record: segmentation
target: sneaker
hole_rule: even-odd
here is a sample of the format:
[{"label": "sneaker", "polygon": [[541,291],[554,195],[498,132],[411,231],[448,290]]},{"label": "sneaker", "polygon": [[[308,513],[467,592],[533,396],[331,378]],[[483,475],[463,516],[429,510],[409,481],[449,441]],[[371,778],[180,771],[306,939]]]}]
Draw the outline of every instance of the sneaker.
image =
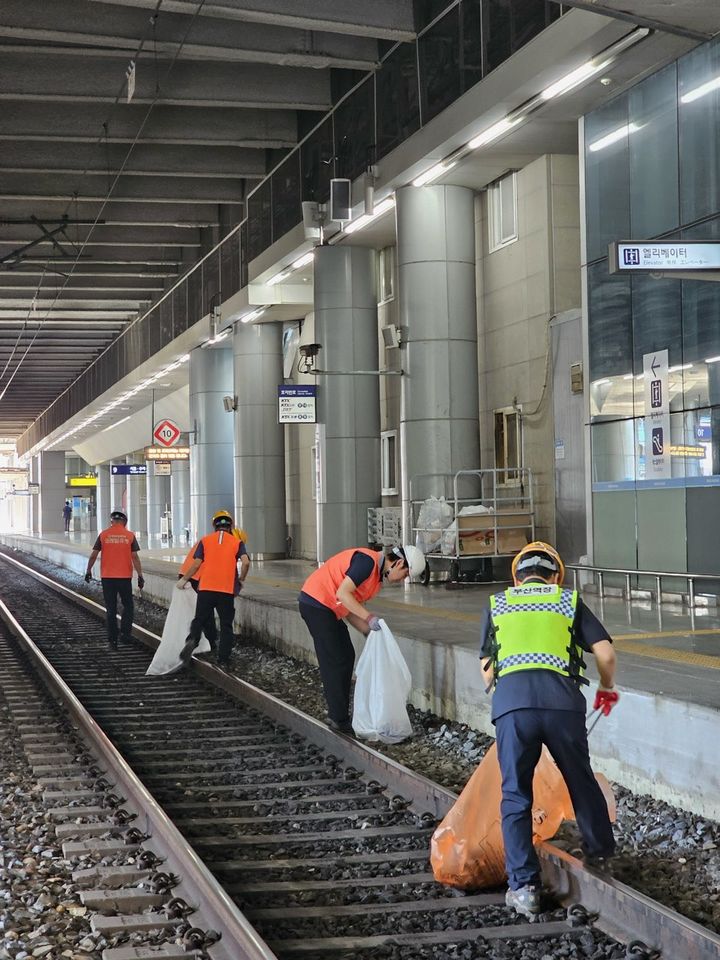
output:
[{"label": "sneaker", "polygon": [[512,908],[518,913],[532,920],[540,913],[540,888],[536,885],[527,885],[516,890],[508,889],[506,896],[506,905]]},{"label": "sneaker", "polygon": [[336,721],[328,717],[327,724],[328,727],[335,732],[352,737],[354,737],[354,731],[351,723],[349,720],[341,721]]},{"label": "sneaker", "polygon": [[184,646],[180,653],[181,664],[186,665],[189,663],[193,653],[199,642],[200,641],[189,635],[186,639]]}]

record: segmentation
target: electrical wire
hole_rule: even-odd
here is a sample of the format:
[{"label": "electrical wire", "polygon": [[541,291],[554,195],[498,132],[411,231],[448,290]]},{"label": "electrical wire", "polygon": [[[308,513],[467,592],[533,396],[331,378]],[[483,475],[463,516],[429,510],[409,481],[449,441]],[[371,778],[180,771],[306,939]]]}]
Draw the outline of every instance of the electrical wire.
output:
[{"label": "electrical wire", "polygon": [[[156,80],[156,91],[121,165],[108,189],[89,231],[84,239],[61,288],[57,292],[52,303],[47,309],[45,315],[39,323],[38,328],[7,382],[0,392],[0,401],[2,400],[27,356],[49,315],[65,289],[95,228],[103,213],[118,182],[124,171],[155,106],[160,98],[162,85],[166,83],[207,0],[199,0],[183,36],[175,52],[161,83]],[[157,0],[155,9],[150,21],[153,33],[163,0]],[[127,82],[123,82],[110,111],[116,107]],[[141,40],[136,54],[138,58],[146,39],[145,35]],[[50,261],[47,261],[38,287],[39,291]],[[16,344],[27,325],[30,310]],[[0,382],[7,369],[7,365],[0,376]],[[68,203],[67,211],[72,203],[72,197]],[[16,353],[14,347],[11,357]],[[86,168],[83,177],[88,173]]]}]

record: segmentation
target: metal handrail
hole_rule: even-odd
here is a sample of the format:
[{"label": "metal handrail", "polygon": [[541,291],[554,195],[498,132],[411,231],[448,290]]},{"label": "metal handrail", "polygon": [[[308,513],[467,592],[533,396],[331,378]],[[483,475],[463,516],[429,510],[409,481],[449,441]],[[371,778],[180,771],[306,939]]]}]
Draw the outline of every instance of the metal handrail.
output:
[{"label": "metal handrail", "polygon": [[630,577],[648,577],[655,578],[657,595],[657,601],[661,603],[663,578],[674,578],[687,581],[688,587],[688,606],[695,606],[695,581],[700,580],[716,581],[720,585],[720,574],[704,574],[684,572],[654,571],[620,568],[611,568],[581,564],[565,564],[566,570],[572,571],[574,590],[578,587],[578,572],[597,573],[598,595],[604,597],[604,574],[621,575],[625,577],[625,591],[628,598],[632,595]]}]

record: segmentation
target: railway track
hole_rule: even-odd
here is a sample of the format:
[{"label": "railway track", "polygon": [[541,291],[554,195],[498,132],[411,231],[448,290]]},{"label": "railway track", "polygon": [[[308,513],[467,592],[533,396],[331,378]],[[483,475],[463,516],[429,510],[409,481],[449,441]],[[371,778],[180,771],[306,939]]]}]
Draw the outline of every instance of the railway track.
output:
[{"label": "railway track", "polygon": [[[106,950],[106,960],[181,955],[195,948],[213,957],[262,958],[468,957],[626,956],[625,947],[613,946],[607,935],[634,943],[632,956],[704,960],[720,956],[720,938],[615,881],[588,872],[573,858],[546,846],[542,860],[560,900],[533,925],[506,909],[502,890],[462,896],[433,882],[426,853],[432,828],[455,799],[449,792],[210,665],[194,660],[193,669],[175,678],[144,677],[154,636],[136,627],[137,642],[113,652],[107,648],[101,607],[4,556],[3,614],[26,659],[65,706],[84,745],[65,748],[63,734],[43,724],[42,707],[22,711],[17,690],[13,693],[24,735],[33,737],[34,770],[43,781],[65,854],[78,860],[77,881],[87,886],[82,899],[99,914],[92,920],[97,930],[134,936],[133,946]],[[0,657],[19,657],[8,641],[0,642]],[[587,910],[564,910],[579,900]]]}]

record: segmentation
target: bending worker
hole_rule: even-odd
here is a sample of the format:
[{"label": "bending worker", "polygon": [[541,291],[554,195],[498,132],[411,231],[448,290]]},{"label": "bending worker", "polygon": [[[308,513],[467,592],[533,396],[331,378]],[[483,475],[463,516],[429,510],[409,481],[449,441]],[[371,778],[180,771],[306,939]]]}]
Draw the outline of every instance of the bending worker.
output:
[{"label": "bending worker", "polygon": [[339,732],[353,734],[349,713],[351,683],[355,654],[345,620],[365,635],[380,628],[379,618],[365,609],[363,603],[373,598],[386,582],[401,582],[409,576],[420,576],[425,570],[425,556],[416,546],[393,547],[387,554],[365,548],[348,549],[331,557],[308,577],[299,596],[299,611],[313,639],[328,709],[328,725]]},{"label": "bending worker", "polygon": [[[220,510],[214,514],[212,521],[214,532],[202,538],[195,548],[193,563],[176,585],[178,589],[184,589],[197,571],[200,570],[195,614],[181,657],[182,663],[188,663],[209,618],[217,611],[220,622],[220,633],[218,655],[218,666],[228,667],[233,641],[234,598],[240,591],[247,576],[250,562],[244,543],[233,535],[233,518],[227,510]],[[241,569],[238,576],[237,564],[239,560]]]},{"label": "bending worker", "polygon": [[586,704],[580,686],[589,682],[583,676],[585,652],[594,654],[600,680],[593,707],[608,715],[620,696],[614,691],[615,653],[606,629],[572,590],[563,589],[564,565],[557,551],[547,543],[533,542],[524,547],[512,561],[514,587],[491,597],[482,622],[481,662],[485,680],[494,687],[491,717],[496,729],[498,757],[502,776],[502,829],[509,886],[505,903],[530,919],[540,911],[540,868],[533,842],[532,811],[532,779],[544,743],[553,757],[567,785],[583,840],[586,863],[597,865],[614,853],[614,839],[606,802],[590,766],[585,719]]},{"label": "bending worker", "polygon": [[123,511],[115,510],[110,515],[111,524],[99,534],[89,557],[85,577],[85,582],[90,582],[94,565],[99,553],[101,557],[101,582],[106,609],[108,641],[111,648],[118,649],[117,600],[119,595],[122,606],[120,629],[121,640],[129,642],[133,625],[134,607],[132,591],[132,575],[134,566],[138,576],[138,586],[141,590],[145,587],[140,560],[138,555],[139,547],[134,533],[127,529],[127,516]]}]

